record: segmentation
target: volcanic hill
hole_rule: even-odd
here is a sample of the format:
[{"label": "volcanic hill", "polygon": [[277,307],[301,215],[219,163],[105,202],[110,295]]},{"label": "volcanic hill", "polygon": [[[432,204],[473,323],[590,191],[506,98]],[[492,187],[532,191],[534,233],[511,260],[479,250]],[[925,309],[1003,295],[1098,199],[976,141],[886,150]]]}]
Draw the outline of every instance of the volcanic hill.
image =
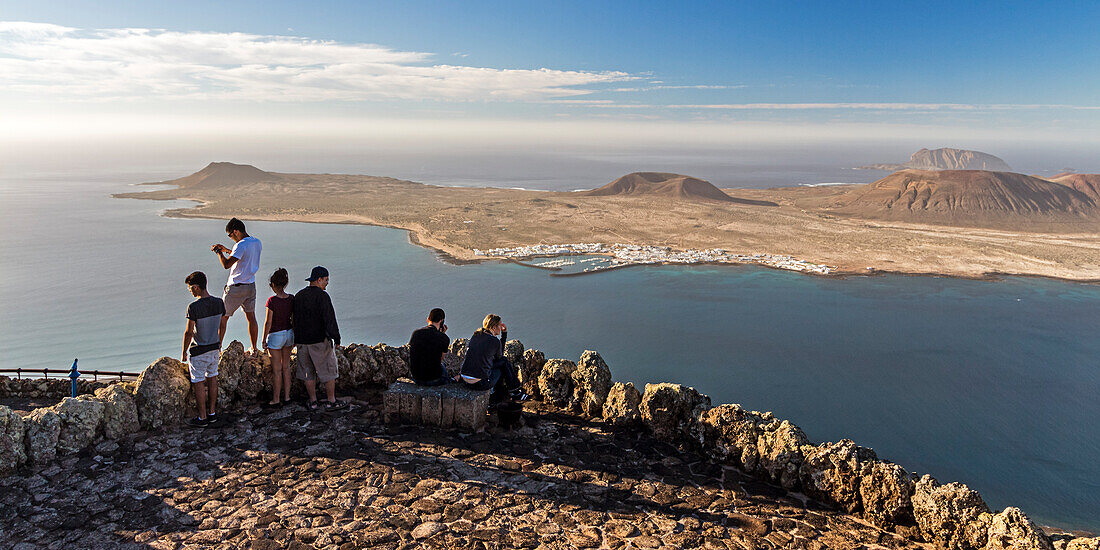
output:
[{"label": "volcanic hill", "polygon": [[679,174],[650,172],[637,172],[623,176],[616,180],[599,188],[578,193],[587,196],[637,195],[659,196],[691,200],[708,200],[728,202],[737,202],[734,198],[728,195],[707,181]]},{"label": "volcanic hill", "polygon": [[202,187],[227,187],[262,182],[273,182],[282,179],[279,175],[261,170],[251,165],[245,165],[226,162],[212,162],[203,169],[190,175],[180,178],[166,181],[149,183],[149,185],[175,185],[182,189]]},{"label": "volcanic hill", "polygon": [[978,151],[948,148],[941,148],[933,150],[922,148],[913,154],[908,162],[901,164],[876,164],[858,167],[861,169],[902,170],[908,169],[927,170],[982,170],[1012,172],[1012,168],[1000,158],[990,154]]},{"label": "volcanic hill", "polygon": [[1016,173],[975,170],[902,170],[869,184],[854,187],[829,199],[829,203],[820,205],[830,211],[864,218],[974,225],[1022,221],[1070,221],[1098,215],[1097,200],[1066,185]]},{"label": "volcanic hill", "polygon": [[1086,195],[1099,205],[1100,203],[1100,174],[1084,174],[1068,173],[1054,176],[1048,180],[1067,186]]}]

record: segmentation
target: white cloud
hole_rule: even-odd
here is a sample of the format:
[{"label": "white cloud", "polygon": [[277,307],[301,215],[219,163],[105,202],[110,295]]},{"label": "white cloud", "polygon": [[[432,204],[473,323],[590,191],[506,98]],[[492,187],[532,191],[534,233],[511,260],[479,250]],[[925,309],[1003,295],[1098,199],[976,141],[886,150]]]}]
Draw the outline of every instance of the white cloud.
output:
[{"label": "white cloud", "polygon": [[383,46],[242,33],[184,32],[137,28],[84,30],[42,23],[0,22],[0,86],[6,94],[78,100],[161,99],[234,99],[260,101],[452,100],[457,101],[502,100],[536,101],[589,94],[595,85],[632,80],[637,77],[618,71],[578,71],[547,69],[502,69],[431,63],[432,54],[394,50]]},{"label": "white cloud", "polygon": [[1100,110],[1100,106],[1085,106],[1054,104],[972,104],[950,103],[746,103],[744,104],[683,104],[665,105],[669,108],[682,109],[750,110],[880,110],[903,111],[933,111],[938,110],[961,111],[1010,110],[1055,109]]}]

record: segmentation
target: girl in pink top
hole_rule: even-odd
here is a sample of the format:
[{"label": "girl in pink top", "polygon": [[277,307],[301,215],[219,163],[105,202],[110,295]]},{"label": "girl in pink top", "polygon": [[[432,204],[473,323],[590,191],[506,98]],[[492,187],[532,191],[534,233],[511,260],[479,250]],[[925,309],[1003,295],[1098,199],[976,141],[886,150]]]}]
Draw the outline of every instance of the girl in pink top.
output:
[{"label": "girl in pink top", "polygon": [[[275,294],[269,298],[266,304],[266,318],[263,336],[264,346],[271,358],[273,394],[269,406],[281,405],[290,401],[291,376],[288,368],[294,341],[292,326],[292,312],[293,296],[283,291],[289,282],[288,273],[285,268],[278,268],[269,279],[270,285]],[[280,395],[284,396],[280,402]]]}]

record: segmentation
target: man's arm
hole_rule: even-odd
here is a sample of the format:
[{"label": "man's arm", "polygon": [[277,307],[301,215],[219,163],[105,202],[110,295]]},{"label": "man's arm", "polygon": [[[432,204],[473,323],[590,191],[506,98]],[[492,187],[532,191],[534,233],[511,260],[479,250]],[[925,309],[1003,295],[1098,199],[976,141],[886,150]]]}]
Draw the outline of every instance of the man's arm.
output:
[{"label": "man's arm", "polygon": [[[212,245],[211,249],[216,253],[224,269],[230,269],[239,259],[233,256],[230,249],[219,243],[219,244]],[[227,257],[226,253],[230,253]]]},{"label": "man's arm", "polygon": [[322,293],[323,298],[322,311],[326,335],[334,341],[334,345],[340,346],[340,335],[334,310],[332,305],[330,296],[326,293]]},{"label": "man's arm", "polygon": [[184,336],[181,358],[181,362],[188,362],[188,350],[193,338],[195,327],[195,320],[188,319]]}]

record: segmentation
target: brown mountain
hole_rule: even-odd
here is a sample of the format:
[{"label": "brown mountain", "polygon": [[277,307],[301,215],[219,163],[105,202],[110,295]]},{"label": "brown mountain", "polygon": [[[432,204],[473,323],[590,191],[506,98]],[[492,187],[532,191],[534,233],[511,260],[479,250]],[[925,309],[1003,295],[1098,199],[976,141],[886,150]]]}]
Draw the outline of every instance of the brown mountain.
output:
[{"label": "brown mountain", "polygon": [[608,184],[594,190],[579,192],[586,196],[637,195],[659,196],[692,200],[710,200],[728,202],[737,202],[734,198],[728,195],[707,181],[683,175],[668,173],[644,172],[636,172],[624,176]]},{"label": "brown mountain", "polygon": [[862,169],[902,170],[908,169],[927,170],[985,170],[1010,172],[1012,168],[1000,158],[990,154],[978,151],[949,148],[942,148],[931,150],[923,148],[913,154],[908,162],[901,164],[876,164],[858,167]]},{"label": "brown mountain", "polygon": [[830,198],[823,206],[835,212],[874,219],[889,219],[903,221],[956,223],[966,225],[985,225],[991,222],[1007,222],[1018,220],[1051,221],[1076,219],[1097,214],[1097,200],[1068,186],[1017,173],[974,170],[947,170],[941,171],[903,170],[869,184],[858,186]]},{"label": "brown mountain", "polygon": [[151,183],[156,185],[165,184],[175,185],[181,188],[217,187],[233,186],[261,182],[277,181],[282,179],[279,175],[263,171],[253,166],[223,162],[212,162],[200,171],[178,179]]},{"label": "brown mountain", "polygon": [[1065,173],[1050,178],[1050,180],[1061,184],[1076,190],[1086,195],[1100,206],[1100,174],[1087,174]]}]

